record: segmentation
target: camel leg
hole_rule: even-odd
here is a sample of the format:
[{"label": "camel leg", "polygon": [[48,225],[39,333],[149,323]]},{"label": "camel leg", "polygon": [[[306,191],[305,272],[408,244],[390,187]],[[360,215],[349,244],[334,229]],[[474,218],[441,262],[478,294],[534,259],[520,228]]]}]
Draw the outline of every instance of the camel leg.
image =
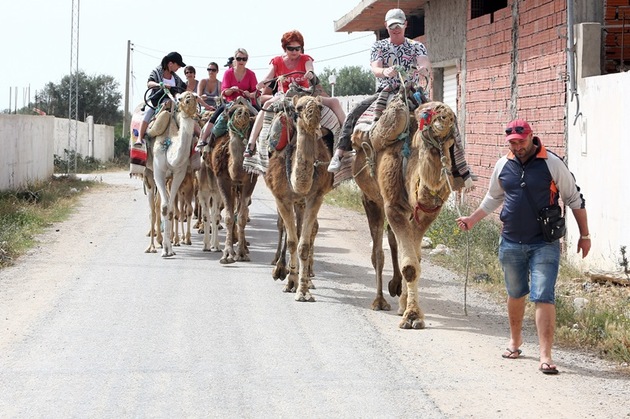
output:
[{"label": "camel leg", "polygon": [[171,241],[172,233],[172,221],[173,215],[172,210],[172,206],[169,208],[170,199],[167,193],[166,186],[165,172],[161,170],[155,170],[154,176],[159,195],[161,210],[161,216],[164,221],[164,232],[162,236],[162,257],[169,257],[175,254],[173,250]]},{"label": "camel leg", "polygon": [[392,262],[393,268],[393,276],[388,285],[389,292],[392,297],[401,296],[402,290],[402,278],[398,261],[398,247],[395,235],[393,231],[389,225],[387,227],[388,241],[390,248]]},{"label": "camel leg", "polygon": [[415,245],[413,242],[413,229],[409,222],[405,217],[404,211],[399,208],[394,209],[386,204],[386,214],[389,222],[396,236],[400,253],[400,265],[402,277],[404,279],[403,292],[400,298],[400,310],[405,307],[399,327],[405,329],[422,329],[425,327],[424,315],[419,306],[418,295],[418,285],[420,274],[420,263],[415,250]]},{"label": "camel leg", "polygon": [[173,177],[170,192],[166,206],[162,205],[162,214],[166,216],[165,225],[165,230],[164,234],[166,238],[166,241],[169,245],[169,249],[164,248],[162,254],[163,257],[173,256],[175,253],[172,248],[172,244],[170,243],[170,239],[173,235],[174,210],[177,193],[186,173],[185,171],[173,172]]},{"label": "camel leg", "polygon": [[239,210],[237,222],[238,228],[238,235],[237,258],[238,261],[250,261],[248,245],[246,238],[245,231],[246,225],[249,219],[249,208],[250,200],[257,182],[257,176],[249,183],[243,185],[239,199],[240,199]]},{"label": "camel leg", "polygon": [[301,232],[299,240],[298,251],[300,261],[299,270],[299,284],[296,293],[295,301],[303,301],[314,302],[315,298],[311,294],[309,290],[309,282],[312,286],[311,280],[308,275],[309,254],[311,254],[313,243],[313,230],[317,222],[317,216],[325,195],[321,194],[315,196],[308,201],[304,210]]},{"label": "camel leg", "polygon": [[362,195],[362,202],[367,216],[372,242],[372,250],[371,261],[375,271],[376,281],[376,296],[372,304],[372,309],[389,311],[391,307],[384,297],[383,292],[383,282],[382,273],[384,265],[384,254],[382,246],[384,218],[384,211],[381,205],[370,200],[364,195]]},{"label": "camel leg", "polygon": [[207,228],[211,229],[210,247],[210,251],[216,252],[220,252],[219,236],[218,232],[219,228],[219,223],[221,216],[220,212],[221,210],[220,208],[221,200],[219,196],[213,196],[210,201],[210,216],[208,220]]},{"label": "camel leg", "polygon": [[298,238],[297,229],[295,221],[293,206],[292,204],[276,198],[277,207],[284,224],[286,231],[287,248],[289,255],[289,272],[287,278],[287,283],[283,291],[286,292],[295,292],[298,284],[298,258],[297,254]]},{"label": "camel leg", "polygon": [[272,272],[272,276],[275,280],[279,279],[282,280],[286,277],[288,273],[286,267],[286,255],[287,247],[286,232],[281,215],[278,212],[277,218],[278,242],[276,251],[272,265],[276,265],[275,266]]},{"label": "camel leg", "polygon": [[236,186],[229,185],[223,189],[222,196],[225,206],[225,213],[226,235],[223,252],[223,256],[220,260],[220,264],[227,264],[236,263],[234,258],[235,254],[233,247],[234,239],[235,198],[236,192],[235,190]]}]

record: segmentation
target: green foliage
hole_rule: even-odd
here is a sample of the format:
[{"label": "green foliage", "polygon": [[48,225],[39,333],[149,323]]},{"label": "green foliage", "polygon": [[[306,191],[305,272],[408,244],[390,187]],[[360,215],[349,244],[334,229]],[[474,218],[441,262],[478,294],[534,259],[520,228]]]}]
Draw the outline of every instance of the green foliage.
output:
[{"label": "green foliage", "polygon": [[[84,121],[87,116],[92,115],[95,123],[114,126],[122,120],[122,112],[118,110],[122,100],[122,95],[119,91],[119,85],[113,76],[103,75],[88,76],[80,70],[77,74],[78,84],[77,98],[78,102],[77,114],[80,121]],[[53,115],[60,118],[68,118],[69,104],[69,95],[71,76],[67,75],[57,84],[50,82],[35,96],[35,102],[19,112],[31,114],[34,107],[41,109],[49,115]]]},{"label": "green foliage", "polygon": [[318,75],[321,84],[326,92],[332,93],[332,88],[329,81],[329,77],[332,73],[336,75],[335,92],[335,96],[366,95],[375,93],[376,79],[370,70],[364,69],[359,66],[348,66],[342,68],[338,71],[327,67]]}]

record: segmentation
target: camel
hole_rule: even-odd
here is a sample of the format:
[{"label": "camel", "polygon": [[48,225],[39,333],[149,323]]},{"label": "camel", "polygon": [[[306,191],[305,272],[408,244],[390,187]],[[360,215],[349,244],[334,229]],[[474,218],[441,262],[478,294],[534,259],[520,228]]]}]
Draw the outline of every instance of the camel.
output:
[{"label": "camel", "polygon": [[[333,188],[333,175],[326,170],[331,157],[331,151],[322,138],[322,130],[320,126],[322,111],[321,99],[313,96],[294,96],[289,107],[291,115],[285,119],[293,122],[294,126],[288,123],[287,129],[293,129],[289,144],[283,150],[274,152],[269,161],[269,165],[264,177],[266,184],[274,196],[283,223],[278,226],[284,225],[289,256],[289,265],[288,280],[283,292],[296,292],[295,301],[316,301],[308,289],[313,286],[309,276],[312,271],[312,254],[315,235],[318,227],[317,216],[325,195]],[[284,258],[279,256],[274,273],[274,278],[285,273],[284,266],[278,266]],[[281,251],[282,231],[277,249]],[[282,118],[282,114],[277,114],[276,119]],[[296,222],[301,218],[301,223]]]},{"label": "camel", "polygon": [[212,169],[211,160],[211,153],[204,150],[202,154],[202,163],[200,168],[197,172],[197,182],[198,186],[197,197],[197,202],[201,210],[199,218],[203,223],[204,244],[203,251],[220,252],[219,237],[218,233],[222,200],[215,175]]},{"label": "camel", "polygon": [[[164,235],[162,257],[169,257],[175,255],[171,239],[173,234],[174,203],[179,188],[188,170],[193,141],[194,127],[197,122],[194,120],[197,110],[197,103],[195,95],[191,92],[184,92],[180,96],[173,113],[165,110],[158,114],[153,125],[148,131],[149,136],[155,139],[152,146],[153,162],[153,172],[156,185],[161,201],[161,214],[164,220]],[[173,178],[170,188],[167,193],[166,180],[171,173]]]},{"label": "camel", "polygon": [[398,327],[404,329],[421,329],[425,327],[424,315],[419,305],[418,284],[420,276],[421,242],[424,234],[438,215],[452,190],[451,155],[449,151],[455,140],[456,120],[453,111],[446,105],[440,102],[427,102],[416,109],[415,116],[419,126],[412,138],[409,136],[410,114],[407,103],[400,95],[396,95],[387,106],[379,120],[367,132],[357,127],[353,134],[353,146],[357,152],[353,166],[354,178],[361,191],[373,243],[372,263],[376,273],[376,297],[372,304],[373,310],[387,310],[391,308],[383,296],[382,287],[382,275],[384,256],[382,247],[383,229],[385,217],[395,236],[392,248],[395,276],[389,284],[390,295],[399,295],[399,314],[403,315]]},{"label": "camel", "polygon": [[[249,214],[249,205],[259,175],[247,173],[243,168],[243,154],[253,122],[253,116],[248,106],[236,102],[227,110],[228,124],[228,132],[215,140],[211,153],[212,166],[223,203],[225,207],[225,226],[226,236],[220,264],[229,264],[239,261],[250,261],[245,233],[245,229]],[[234,249],[235,235],[238,242],[236,252]]]}]

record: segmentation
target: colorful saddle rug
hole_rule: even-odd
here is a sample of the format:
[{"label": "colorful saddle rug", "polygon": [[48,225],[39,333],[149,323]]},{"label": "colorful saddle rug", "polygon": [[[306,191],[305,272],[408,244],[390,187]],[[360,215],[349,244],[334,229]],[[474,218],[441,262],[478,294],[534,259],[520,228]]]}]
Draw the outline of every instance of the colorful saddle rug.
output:
[{"label": "colorful saddle rug", "polygon": [[[275,114],[271,112],[265,112],[264,115],[263,125],[257,141],[256,150],[252,157],[245,157],[243,165],[245,171],[261,175],[265,174],[268,167],[270,154],[283,149],[289,141],[289,136],[286,130],[286,122],[279,119],[274,121]],[[322,120],[320,125],[333,133],[336,143],[340,130],[340,124],[338,119],[334,113],[330,108],[324,106],[322,113]]]}]

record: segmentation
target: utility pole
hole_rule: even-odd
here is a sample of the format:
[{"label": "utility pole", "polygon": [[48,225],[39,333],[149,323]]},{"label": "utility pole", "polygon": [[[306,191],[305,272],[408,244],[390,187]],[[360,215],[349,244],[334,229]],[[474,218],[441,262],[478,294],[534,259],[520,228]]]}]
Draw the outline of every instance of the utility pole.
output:
[{"label": "utility pole", "polygon": [[128,39],[127,46],[127,56],[126,67],[125,90],[125,101],[124,105],[123,126],[123,130],[122,134],[123,136],[129,133],[130,125],[129,116],[129,96],[130,74],[130,59],[131,43]]},{"label": "utility pole", "polygon": [[68,146],[66,154],[68,166],[67,167],[67,174],[71,173],[70,151],[74,150],[74,173],[76,173],[77,167],[77,139],[78,117],[78,63],[79,41],[79,7],[80,0],[72,0],[71,37],[70,70],[69,97],[68,125],[69,129],[68,140]]}]

